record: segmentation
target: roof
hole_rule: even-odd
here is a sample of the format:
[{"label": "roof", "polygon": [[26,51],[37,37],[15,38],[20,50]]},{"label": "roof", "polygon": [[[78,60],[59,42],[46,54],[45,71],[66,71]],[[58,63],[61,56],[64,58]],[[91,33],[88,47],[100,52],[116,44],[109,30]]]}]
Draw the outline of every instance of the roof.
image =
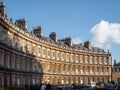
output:
[{"label": "roof", "polygon": [[115,64],[113,65],[115,66],[120,66],[120,62],[119,62]]}]

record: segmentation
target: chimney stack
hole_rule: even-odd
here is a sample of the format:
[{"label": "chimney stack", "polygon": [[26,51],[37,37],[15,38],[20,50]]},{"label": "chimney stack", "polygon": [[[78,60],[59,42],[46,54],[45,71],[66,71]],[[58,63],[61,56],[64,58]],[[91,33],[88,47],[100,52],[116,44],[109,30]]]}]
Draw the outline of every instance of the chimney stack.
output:
[{"label": "chimney stack", "polygon": [[5,3],[4,2],[0,2],[0,12],[1,16],[6,17],[7,17],[5,6]]},{"label": "chimney stack", "polygon": [[27,30],[27,23],[25,18],[23,19],[16,20],[15,25],[24,30]]},{"label": "chimney stack", "polygon": [[89,49],[91,49],[91,43],[88,41],[87,40],[84,44],[84,48],[85,47]]},{"label": "chimney stack", "polygon": [[57,42],[57,39],[56,34],[57,33],[53,32],[49,35],[50,38],[56,42]]},{"label": "chimney stack", "polygon": [[64,41],[67,45],[72,46],[72,41],[71,37],[68,37],[64,39]]},{"label": "chimney stack", "polygon": [[41,38],[42,36],[42,30],[41,26],[38,26],[34,28],[33,32],[37,37]]},{"label": "chimney stack", "polygon": [[114,65],[118,64],[116,63],[116,59],[114,59]]}]

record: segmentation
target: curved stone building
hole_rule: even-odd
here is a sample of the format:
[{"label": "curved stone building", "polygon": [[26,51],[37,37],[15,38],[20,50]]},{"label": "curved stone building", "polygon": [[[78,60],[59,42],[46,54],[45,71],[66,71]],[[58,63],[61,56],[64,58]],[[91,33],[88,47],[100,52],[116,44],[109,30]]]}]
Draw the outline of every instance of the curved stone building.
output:
[{"label": "curved stone building", "polygon": [[53,32],[47,37],[43,36],[41,26],[35,27],[33,31],[31,32],[28,31],[26,25],[26,19],[22,19],[16,20],[15,24],[14,22],[13,24],[12,19],[8,20],[7,15],[5,11],[5,6],[3,2],[1,2],[0,5],[0,85],[31,85],[38,84],[42,83],[49,82],[52,84],[60,83],[63,84],[78,83],[82,83],[94,81],[94,82],[103,81],[111,81],[111,55],[109,51],[107,52],[99,48],[93,47],[91,46],[89,41],[87,41],[83,44],[73,44],[72,41],[71,37],[69,37],[62,39],[58,40],[55,32]]}]

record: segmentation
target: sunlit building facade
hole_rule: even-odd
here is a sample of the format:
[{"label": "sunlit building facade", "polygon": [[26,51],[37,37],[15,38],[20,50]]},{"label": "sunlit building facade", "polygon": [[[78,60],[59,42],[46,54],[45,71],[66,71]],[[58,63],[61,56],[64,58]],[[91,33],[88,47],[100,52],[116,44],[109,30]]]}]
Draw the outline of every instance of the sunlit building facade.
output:
[{"label": "sunlit building facade", "polygon": [[87,41],[83,44],[73,44],[72,41],[71,37],[69,37],[62,39],[58,40],[55,32],[53,32],[48,36],[50,37],[46,37],[42,35],[42,30],[41,26],[36,27],[32,32],[29,32],[29,30],[27,30],[27,23],[25,19],[21,19],[17,20],[14,24],[11,19],[9,20],[5,11],[5,6],[3,2],[1,2],[0,5],[0,85],[31,85],[49,82],[52,84],[61,83],[61,84],[82,83],[89,83],[93,81],[96,82],[101,81],[108,82],[106,81],[111,81],[111,55],[109,51],[107,51],[107,52],[102,49],[94,47],[92,47],[89,41]]}]

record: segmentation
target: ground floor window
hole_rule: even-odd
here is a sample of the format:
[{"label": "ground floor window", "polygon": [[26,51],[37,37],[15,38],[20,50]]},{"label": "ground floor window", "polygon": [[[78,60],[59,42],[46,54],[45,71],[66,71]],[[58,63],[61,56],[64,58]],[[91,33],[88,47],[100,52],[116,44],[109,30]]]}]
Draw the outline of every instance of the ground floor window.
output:
[{"label": "ground floor window", "polygon": [[2,76],[1,80],[2,82],[2,86],[4,86],[4,76]]},{"label": "ground floor window", "polygon": [[62,78],[62,84],[64,84],[64,80]]},{"label": "ground floor window", "polygon": [[20,83],[20,78],[17,78],[17,84],[19,87]]},{"label": "ground floor window", "polygon": [[32,80],[33,85],[35,85],[35,79]]}]

